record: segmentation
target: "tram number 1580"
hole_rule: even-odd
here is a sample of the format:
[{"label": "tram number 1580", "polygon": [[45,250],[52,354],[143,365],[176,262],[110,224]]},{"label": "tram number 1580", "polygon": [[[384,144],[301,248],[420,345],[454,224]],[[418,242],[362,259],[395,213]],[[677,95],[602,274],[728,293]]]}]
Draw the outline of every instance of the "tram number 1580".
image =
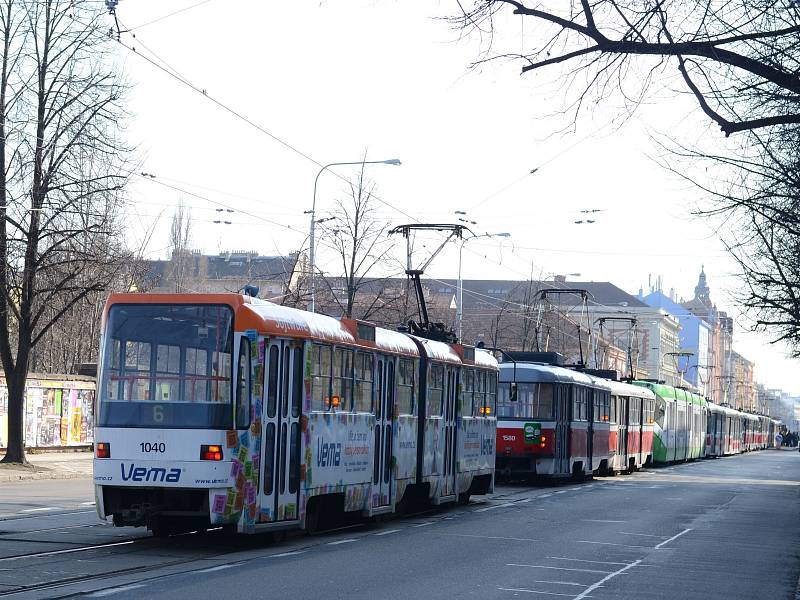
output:
[{"label": "tram number 1580", "polygon": [[140,445],[141,451],[144,453],[165,453],[166,449],[166,446],[164,442],[157,443],[145,442],[141,442]]}]

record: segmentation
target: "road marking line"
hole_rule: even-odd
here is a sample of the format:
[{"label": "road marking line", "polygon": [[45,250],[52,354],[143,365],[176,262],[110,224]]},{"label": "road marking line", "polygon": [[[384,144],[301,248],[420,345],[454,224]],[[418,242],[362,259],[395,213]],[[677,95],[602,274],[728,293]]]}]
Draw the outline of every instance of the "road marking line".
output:
[{"label": "road marking line", "polygon": [[623,535],[638,536],[647,537],[658,538],[664,540],[666,536],[661,536],[650,534],[633,533],[629,532],[617,532]]},{"label": "road marking line", "polygon": [[557,593],[532,590],[527,589],[513,588],[507,588],[499,587],[496,589],[503,591],[519,592],[545,595],[564,596],[572,597],[572,594]]},{"label": "road marking line", "polygon": [[509,563],[505,566],[519,567],[538,568],[556,570],[561,570],[579,572],[598,573],[607,574],[610,572],[606,571],[585,569],[572,568],[549,566],[539,565],[519,564]]},{"label": "road marking line", "polygon": [[58,510],[58,507],[40,507],[42,508],[37,508],[25,509],[19,512],[23,513],[27,513],[40,512]]},{"label": "road marking line", "polygon": [[580,543],[585,543],[599,545],[606,545],[636,549],[645,549],[650,550],[654,547],[635,545],[631,545],[615,543],[583,540],[576,540]]},{"label": "road marking line", "polygon": [[476,510],[475,512],[481,513],[499,508],[507,507],[511,507],[515,506],[515,503],[510,502],[502,504],[496,505],[495,505],[480,509]]},{"label": "road marking line", "polygon": [[581,562],[598,564],[617,565],[626,565],[629,563],[621,562],[599,561],[581,559],[562,557],[556,557],[548,556],[547,559],[558,560]]},{"label": "road marking line", "polygon": [[422,527],[427,526],[433,524],[433,522],[425,522],[423,523],[412,525],[412,527]]},{"label": "road marking line", "polygon": [[607,523],[625,523],[628,521],[620,520],[613,520],[593,519],[583,519],[582,521],[586,522]]},{"label": "road marking line", "polygon": [[593,591],[601,586],[602,584],[619,575],[631,568],[640,564],[643,560],[637,560],[608,575],[599,581],[589,587],[573,599],[576,600],[581,600],[589,595]]},{"label": "road marking line", "polygon": [[484,539],[510,540],[513,541],[536,542],[542,542],[538,539],[496,536],[492,536],[471,534],[443,533],[442,533],[441,535]]},{"label": "road marking line", "polygon": [[348,539],[337,540],[337,541],[329,542],[325,545],[337,545],[355,542],[358,540],[354,538],[346,538]]},{"label": "road marking line", "polygon": [[659,549],[670,542],[673,541],[679,537],[693,530],[690,528],[688,528],[655,546],[655,549]]},{"label": "road marking line", "polygon": [[193,573],[207,573],[219,571],[235,567],[240,565],[245,564],[244,561],[239,561],[239,562],[227,564],[220,565],[199,570],[191,571]]},{"label": "road marking line", "polygon": [[552,493],[545,493],[547,494],[542,494],[536,497],[541,498],[546,498],[552,496]]},{"label": "road marking line", "polygon": [[391,534],[396,533],[402,531],[399,529],[392,529],[394,530],[390,530],[378,532],[373,535],[377,536],[382,536]]},{"label": "road marking line", "polygon": [[95,592],[89,595],[89,597],[103,597],[112,595],[117,593],[124,592],[136,589],[145,587],[145,584],[134,584],[130,585],[112,588]]},{"label": "road marking line", "polygon": [[534,580],[531,582],[536,583],[554,584],[559,585],[567,585],[584,587],[588,587],[588,584],[585,584],[573,582],[552,581],[540,580]]},{"label": "road marking line", "polygon": [[559,490],[561,491],[552,492],[555,494],[561,494],[566,493],[566,490]]},{"label": "road marking line", "polygon": [[85,502],[81,503],[81,506],[95,506],[95,502],[93,501],[89,502]]},{"label": "road marking line", "polygon": [[271,558],[276,558],[292,556],[302,554],[306,552],[306,550],[301,550],[299,551],[292,551],[281,553],[270,555],[268,556]]}]

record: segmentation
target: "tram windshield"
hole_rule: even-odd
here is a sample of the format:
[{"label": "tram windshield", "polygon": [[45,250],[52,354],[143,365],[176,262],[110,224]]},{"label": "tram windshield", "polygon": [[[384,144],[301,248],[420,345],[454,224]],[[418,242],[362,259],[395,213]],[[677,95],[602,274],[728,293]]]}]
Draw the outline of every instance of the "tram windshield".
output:
[{"label": "tram windshield", "polygon": [[540,383],[518,383],[513,385],[509,383],[501,383],[498,388],[497,411],[497,418],[511,418],[548,420],[553,418],[553,385]]},{"label": "tram windshield", "polygon": [[175,305],[137,304],[112,306],[109,312],[103,343],[103,358],[99,375],[101,384],[99,398],[98,425],[110,427],[217,428],[232,428],[232,382],[233,313],[229,307],[217,305]]}]

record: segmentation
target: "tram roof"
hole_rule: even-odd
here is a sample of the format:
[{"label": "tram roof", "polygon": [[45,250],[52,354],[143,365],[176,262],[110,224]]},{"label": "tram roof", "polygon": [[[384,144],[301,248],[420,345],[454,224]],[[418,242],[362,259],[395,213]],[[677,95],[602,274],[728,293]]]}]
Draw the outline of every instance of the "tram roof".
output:
[{"label": "tram roof", "polygon": [[651,390],[660,397],[666,400],[680,400],[697,405],[705,405],[707,402],[703,397],[683,389],[651,381],[632,381],[633,385],[645,387]]},{"label": "tram roof", "polygon": [[[111,295],[106,306],[106,311],[113,304],[210,304],[230,306],[234,312],[234,326],[237,331],[255,330],[266,335],[298,337],[333,343],[344,343],[364,346],[395,353],[418,356],[419,350],[413,340],[403,333],[377,327],[371,324],[348,319],[339,319],[273,303],[268,301],[239,294],[161,294],[122,293]],[[359,338],[359,323],[363,323],[370,330],[374,330],[374,340]]]},{"label": "tram roof", "polygon": [[[516,382],[567,383],[589,385],[595,383],[594,379],[581,372],[543,363],[505,362],[500,364],[500,381],[510,381],[511,376],[515,377]],[[510,377],[505,380],[504,375]]]},{"label": "tram roof", "polygon": [[645,387],[630,384],[626,382],[611,380],[607,380],[607,382],[611,388],[611,394],[616,395],[641,397],[640,398],[654,399],[655,395],[653,391]]}]

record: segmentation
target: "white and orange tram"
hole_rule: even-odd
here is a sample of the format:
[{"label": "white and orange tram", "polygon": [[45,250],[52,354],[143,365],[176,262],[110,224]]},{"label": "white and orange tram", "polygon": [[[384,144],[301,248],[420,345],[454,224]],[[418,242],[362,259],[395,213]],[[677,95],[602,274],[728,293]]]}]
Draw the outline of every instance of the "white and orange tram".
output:
[{"label": "white and orange tram", "polygon": [[367,517],[395,511],[405,499],[415,498],[435,504],[468,500],[470,496],[493,491],[496,425],[494,413],[498,367],[491,354],[471,347],[426,340],[359,321],[327,317],[236,294],[112,294],[104,312],[96,417],[94,475],[97,509],[101,518],[111,517],[116,525],[146,526],[158,535],[185,528],[224,526],[243,533],[268,529],[315,528],[321,516],[338,511],[357,511]]}]

